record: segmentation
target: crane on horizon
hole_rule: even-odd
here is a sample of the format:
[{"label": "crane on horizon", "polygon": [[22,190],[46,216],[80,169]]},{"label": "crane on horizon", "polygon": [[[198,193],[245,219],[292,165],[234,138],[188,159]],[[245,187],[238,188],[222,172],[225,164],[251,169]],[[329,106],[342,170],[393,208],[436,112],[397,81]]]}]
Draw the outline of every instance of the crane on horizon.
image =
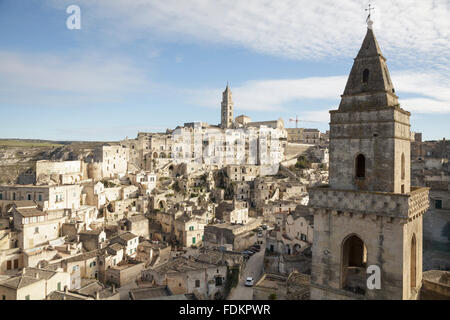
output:
[{"label": "crane on horizon", "polygon": [[301,122],[308,122],[319,123],[320,121],[307,120],[303,120],[299,119],[297,115],[296,115],[295,119],[293,118],[289,118],[289,122],[295,122],[295,127],[298,128],[298,123]]}]

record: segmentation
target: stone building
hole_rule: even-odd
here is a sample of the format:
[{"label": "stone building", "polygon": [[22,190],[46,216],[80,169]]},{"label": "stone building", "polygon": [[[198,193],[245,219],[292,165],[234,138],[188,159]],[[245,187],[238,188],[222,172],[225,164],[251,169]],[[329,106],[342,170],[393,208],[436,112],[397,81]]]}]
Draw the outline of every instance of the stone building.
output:
[{"label": "stone building", "polygon": [[18,233],[18,247],[25,249],[29,249],[41,245],[49,243],[49,241],[57,239],[60,235],[60,230],[65,219],[64,212],[54,212],[52,213],[45,211],[38,207],[34,206],[35,207],[13,207],[12,209],[14,220],[14,228]]},{"label": "stone building", "polygon": [[110,242],[111,244],[118,243],[123,246],[125,247],[125,251],[126,255],[132,257],[133,259],[136,255],[137,249],[139,242],[138,236],[132,233],[127,231],[127,232],[122,233],[112,238],[111,238]]},{"label": "stone building", "polygon": [[118,222],[119,229],[125,231],[129,231],[134,234],[141,237],[148,238],[149,236],[149,220],[142,214],[136,214],[125,218]]},{"label": "stone building", "polygon": [[80,160],[70,161],[57,161],[41,160],[36,162],[36,178],[37,184],[47,184],[52,181],[57,184],[72,184],[80,182],[83,178],[82,165]]},{"label": "stone building", "polygon": [[188,259],[184,257],[179,257],[170,261],[155,268],[152,268],[142,271],[142,278],[149,281],[153,281],[157,286],[166,286],[175,294],[181,294],[194,293],[209,299],[213,299],[223,295],[225,288],[225,284],[227,273],[227,266],[222,264],[218,265]]},{"label": "stone building", "polygon": [[86,251],[92,251],[97,249],[101,249],[104,245],[106,240],[106,234],[103,230],[99,229],[95,230],[83,230],[79,232],[78,233],[79,239],[81,243],[82,241],[83,247]]},{"label": "stone building", "polygon": [[102,178],[118,178],[123,176],[127,173],[128,165],[129,153],[129,149],[121,145],[108,145],[102,147],[102,160],[101,158],[102,165]]},{"label": "stone building", "polygon": [[179,243],[184,247],[196,246],[200,244],[204,239],[204,232],[205,222],[195,216],[191,216],[184,214],[174,220],[174,234]]},{"label": "stone building", "polygon": [[69,285],[69,274],[59,269],[55,271],[38,268],[24,268],[22,272],[12,277],[0,282],[0,300],[43,300],[52,292],[58,290],[60,291]]},{"label": "stone building", "polygon": [[[410,187],[410,113],[401,108],[388,72],[385,58],[382,54],[369,19],[367,33],[354,63],[338,110],[331,111],[330,134],[330,185],[310,188],[309,204],[314,215],[314,234],[311,285],[311,299],[417,299],[422,281],[422,215],[428,209],[428,188]],[[373,265],[380,267],[381,289],[368,289],[366,268]]]},{"label": "stone building", "polygon": [[119,287],[140,279],[141,275],[141,271],[142,271],[144,267],[144,263],[133,260],[123,261],[112,267],[106,270],[106,282],[116,285]]},{"label": "stone building", "polygon": [[82,187],[79,185],[65,185],[53,186],[47,185],[43,186],[23,185],[9,185],[7,186],[0,186],[0,200],[9,200],[13,201],[28,200],[36,201],[44,210],[69,209],[78,209],[81,204],[81,195]]},{"label": "stone building", "polygon": [[248,224],[242,225],[227,223],[223,223],[205,226],[204,231],[204,246],[207,248],[224,247],[228,250],[232,250],[236,251],[245,249],[252,245],[256,242],[256,234],[252,231],[261,224],[261,219],[249,218]]},{"label": "stone building", "polygon": [[280,254],[297,254],[313,243],[313,235],[312,216],[302,214],[298,212],[292,214],[280,213],[276,214],[276,222],[275,229],[267,233],[266,240],[266,249],[272,252],[276,252]]}]

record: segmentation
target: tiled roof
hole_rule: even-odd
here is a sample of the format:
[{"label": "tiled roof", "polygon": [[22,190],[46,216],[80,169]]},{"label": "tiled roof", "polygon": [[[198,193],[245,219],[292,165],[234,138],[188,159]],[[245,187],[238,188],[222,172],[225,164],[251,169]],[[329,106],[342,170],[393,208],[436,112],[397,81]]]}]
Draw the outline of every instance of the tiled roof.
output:
[{"label": "tiled roof", "polygon": [[101,229],[98,229],[94,230],[83,230],[78,233],[80,234],[84,234],[99,235],[102,231]]},{"label": "tiled roof", "polygon": [[155,271],[160,274],[172,273],[183,272],[202,269],[216,267],[215,265],[207,263],[191,260],[184,257],[178,257],[154,268]]},{"label": "tiled roof", "polygon": [[39,279],[45,279],[47,280],[54,276],[57,272],[52,270],[35,268],[27,267],[25,270],[25,276],[26,276],[35,278],[37,273],[39,277]]},{"label": "tiled roof", "polygon": [[90,298],[81,295],[69,292],[67,293],[59,291],[53,291],[47,296],[47,300],[87,300]]},{"label": "tiled roof", "polygon": [[16,211],[21,215],[24,217],[29,217],[42,216],[48,214],[43,211],[36,208],[16,208]]},{"label": "tiled roof", "polygon": [[123,246],[122,245],[118,243],[115,243],[110,245],[107,248],[108,252],[109,251],[117,252],[123,249],[125,247]]},{"label": "tiled roof", "polygon": [[127,218],[128,220],[132,222],[136,222],[145,220],[149,220],[144,215],[138,214],[139,215],[134,215],[130,217]]},{"label": "tiled roof", "polygon": [[100,254],[100,250],[95,250],[88,252],[72,257],[64,261],[68,262],[74,262],[87,260],[95,257]]},{"label": "tiled roof", "polygon": [[3,286],[14,289],[18,289],[23,288],[42,280],[43,279],[36,279],[35,277],[31,277],[24,275],[20,275],[8,279],[0,283],[0,286]]},{"label": "tiled roof", "polygon": [[17,201],[13,201],[13,202],[17,209],[18,208],[25,208],[36,207],[37,205],[35,201],[31,200],[21,200]]},{"label": "tiled roof", "polygon": [[127,232],[123,233],[115,237],[115,238],[119,238],[125,241],[128,241],[133,239],[137,237],[138,237],[138,236],[130,232]]}]

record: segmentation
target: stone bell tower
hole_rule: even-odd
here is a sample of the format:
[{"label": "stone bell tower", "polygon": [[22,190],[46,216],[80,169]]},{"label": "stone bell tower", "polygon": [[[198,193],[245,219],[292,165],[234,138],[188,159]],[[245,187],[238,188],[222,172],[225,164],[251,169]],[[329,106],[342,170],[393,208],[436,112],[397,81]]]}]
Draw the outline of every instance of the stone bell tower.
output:
[{"label": "stone bell tower", "polygon": [[225,90],[223,93],[223,97],[221,105],[221,122],[220,126],[223,128],[231,128],[233,123],[233,108],[232,93],[227,83],[227,85]]},{"label": "stone bell tower", "polygon": [[[330,110],[330,156],[329,185],[310,189],[310,206],[314,216],[314,237],[311,282],[311,299],[416,299],[421,286],[422,272],[422,214],[428,209],[428,188],[410,187],[410,113],[400,107],[386,63],[372,29],[373,22],[369,19],[367,33],[351,70],[338,110]],[[381,289],[369,289],[367,283],[369,266],[379,266]]]}]

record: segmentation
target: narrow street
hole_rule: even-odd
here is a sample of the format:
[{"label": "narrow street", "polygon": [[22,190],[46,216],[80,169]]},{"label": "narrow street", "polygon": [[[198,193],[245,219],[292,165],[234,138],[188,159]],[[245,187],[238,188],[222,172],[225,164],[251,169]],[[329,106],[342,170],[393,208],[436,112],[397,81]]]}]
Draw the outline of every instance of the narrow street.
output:
[{"label": "narrow street", "polygon": [[261,244],[261,250],[249,258],[243,271],[241,277],[237,286],[231,290],[228,300],[253,300],[253,287],[245,287],[245,279],[248,277],[253,277],[255,285],[261,276],[262,276],[264,260],[265,250],[265,239],[266,231],[263,231],[263,238],[256,238],[264,243]]}]

